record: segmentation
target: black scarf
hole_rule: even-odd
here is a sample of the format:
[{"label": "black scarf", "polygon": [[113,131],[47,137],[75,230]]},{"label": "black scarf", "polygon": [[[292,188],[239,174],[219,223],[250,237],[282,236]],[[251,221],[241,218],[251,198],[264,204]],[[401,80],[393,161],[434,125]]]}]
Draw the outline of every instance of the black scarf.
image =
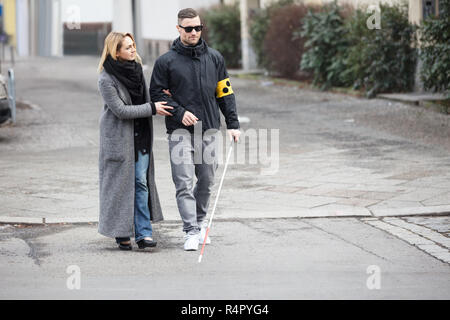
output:
[{"label": "black scarf", "polygon": [[182,43],[180,38],[176,38],[172,44],[172,48],[179,53],[193,58],[198,57],[206,52],[207,48],[208,48],[206,43],[201,37],[198,43],[194,46],[187,46]]},{"label": "black scarf", "polygon": [[145,85],[142,67],[141,64],[134,61],[123,61],[115,60],[109,55],[108,55],[103,65],[104,69],[110,74],[116,77],[127,89],[131,97],[133,105],[145,104]]}]

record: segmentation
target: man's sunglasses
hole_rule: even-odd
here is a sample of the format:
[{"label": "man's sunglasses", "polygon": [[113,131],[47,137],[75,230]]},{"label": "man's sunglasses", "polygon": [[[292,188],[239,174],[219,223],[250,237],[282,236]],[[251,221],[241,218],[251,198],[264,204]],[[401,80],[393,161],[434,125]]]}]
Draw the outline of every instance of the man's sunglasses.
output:
[{"label": "man's sunglasses", "polygon": [[180,25],[178,26],[184,29],[186,33],[190,33],[195,29],[196,32],[198,32],[202,31],[203,27],[203,25],[196,26],[192,27],[193,26],[184,27]]}]

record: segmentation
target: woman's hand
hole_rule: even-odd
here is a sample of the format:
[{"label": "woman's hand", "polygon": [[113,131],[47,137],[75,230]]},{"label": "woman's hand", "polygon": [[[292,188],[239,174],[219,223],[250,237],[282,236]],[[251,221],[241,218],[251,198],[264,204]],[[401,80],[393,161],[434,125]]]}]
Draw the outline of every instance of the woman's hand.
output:
[{"label": "woman's hand", "polygon": [[174,108],[171,106],[166,106],[167,102],[156,102],[155,105],[157,113],[158,114],[162,116],[173,116],[172,113],[171,113],[165,110],[170,110]]}]

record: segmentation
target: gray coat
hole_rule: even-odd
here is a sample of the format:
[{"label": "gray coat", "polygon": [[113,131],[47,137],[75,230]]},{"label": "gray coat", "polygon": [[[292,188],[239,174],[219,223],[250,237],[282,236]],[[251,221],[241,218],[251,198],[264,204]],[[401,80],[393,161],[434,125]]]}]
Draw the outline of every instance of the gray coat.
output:
[{"label": "gray coat", "polygon": [[[152,222],[157,222],[163,220],[161,208],[154,178],[153,135],[152,106],[148,102],[142,105],[132,105],[132,101],[127,89],[113,76],[103,70],[99,76],[98,85],[105,104],[100,119],[99,181],[100,200],[99,233],[109,237],[132,237],[134,233],[135,168],[134,135],[134,119],[148,117],[151,135],[149,150],[150,150],[150,163],[147,178],[149,190],[149,205]],[[146,101],[150,101],[149,93],[146,86]]]}]

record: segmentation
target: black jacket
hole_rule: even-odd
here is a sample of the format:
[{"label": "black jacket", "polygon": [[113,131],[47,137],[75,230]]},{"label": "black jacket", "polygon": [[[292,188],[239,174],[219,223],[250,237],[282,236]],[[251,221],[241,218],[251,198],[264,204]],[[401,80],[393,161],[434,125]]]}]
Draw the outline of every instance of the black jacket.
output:
[{"label": "black jacket", "polygon": [[[152,102],[167,101],[167,105],[173,106],[174,110],[169,111],[174,115],[166,118],[167,133],[171,133],[179,127],[193,132],[193,126],[187,127],[182,124],[183,116],[186,110],[194,114],[202,123],[203,131],[214,128],[220,129],[220,118],[219,107],[224,116],[228,129],[240,129],[234,95],[226,68],[224,59],[218,51],[208,47],[205,41],[201,39],[195,47],[189,47],[182,44],[180,37],[174,41],[170,50],[155,61],[150,87],[150,94]],[[169,89],[172,97],[165,95],[162,89]]]}]

